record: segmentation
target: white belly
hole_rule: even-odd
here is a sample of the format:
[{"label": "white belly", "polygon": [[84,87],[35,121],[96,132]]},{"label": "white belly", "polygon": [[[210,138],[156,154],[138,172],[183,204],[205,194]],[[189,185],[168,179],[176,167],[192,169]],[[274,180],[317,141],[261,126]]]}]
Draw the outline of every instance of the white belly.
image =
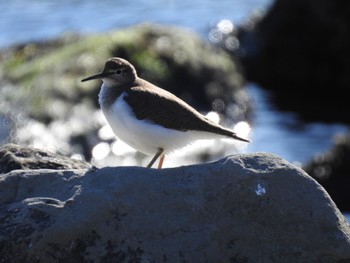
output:
[{"label": "white belly", "polygon": [[109,109],[102,108],[104,114],[112,129],[117,137],[137,150],[149,155],[153,155],[157,152],[159,148],[163,148],[166,154],[167,153],[183,147],[196,140],[201,139],[208,139],[221,137],[211,133],[195,131],[186,131],[186,132],[169,129],[151,123],[150,121],[137,119],[127,103],[123,99],[126,94],[124,92]]}]

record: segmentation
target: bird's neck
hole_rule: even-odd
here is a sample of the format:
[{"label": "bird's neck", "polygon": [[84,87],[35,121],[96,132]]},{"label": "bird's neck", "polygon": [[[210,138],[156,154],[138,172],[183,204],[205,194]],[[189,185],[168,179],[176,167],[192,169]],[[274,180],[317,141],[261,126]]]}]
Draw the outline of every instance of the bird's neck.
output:
[{"label": "bird's neck", "polygon": [[125,90],[125,88],[120,88],[110,83],[106,82],[104,82],[101,87],[99,94],[99,104],[103,111],[106,110],[108,110],[113,104],[118,96],[122,94]]},{"label": "bird's neck", "polygon": [[136,77],[135,81],[130,83],[125,84],[121,84],[121,85],[117,83],[112,81],[104,80],[99,93],[99,103],[102,110],[107,110],[112,106],[115,101],[122,93],[126,92],[132,88],[140,85],[140,79]]}]

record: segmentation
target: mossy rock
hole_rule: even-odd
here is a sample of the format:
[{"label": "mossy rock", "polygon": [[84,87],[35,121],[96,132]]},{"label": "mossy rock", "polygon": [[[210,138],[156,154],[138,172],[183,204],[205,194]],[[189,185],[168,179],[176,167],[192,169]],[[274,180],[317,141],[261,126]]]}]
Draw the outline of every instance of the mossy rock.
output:
[{"label": "mossy rock", "polygon": [[209,111],[213,109],[229,117],[234,121],[245,120],[249,118],[250,108],[248,97],[242,87],[244,81],[231,57],[224,52],[203,41],[191,31],[170,26],[151,24],[147,23],[103,34],[87,36],[68,35],[56,40],[45,42],[27,44],[3,50],[0,54],[0,75],[4,84],[12,88],[3,90],[1,95],[9,106],[0,110],[2,114],[6,114],[10,107],[18,108],[27,111],[29,116],[38,120],[48,123],[54,119],[67,117],[71,112],[72,107],[78,103],[90,103],[92,107],[97,107],[97,94],[100,86],[100,82],[80,83],[82,78],[102,70],[105,60],[113,55],[125,58],[134,64],[140,76],[173,92],[201,111]]}]

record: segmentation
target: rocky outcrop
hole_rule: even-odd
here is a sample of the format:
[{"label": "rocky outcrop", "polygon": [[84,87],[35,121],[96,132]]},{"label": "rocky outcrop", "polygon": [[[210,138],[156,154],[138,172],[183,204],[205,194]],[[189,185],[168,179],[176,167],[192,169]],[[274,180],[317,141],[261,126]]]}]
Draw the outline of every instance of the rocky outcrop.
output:
[{"label": "rocky outcrop", "polygon": [[296,112],[300,118],[309,121],[334,122],[350,123],[350,105],[347,94],[350,84],[350,53],[349,49],[350,43],[350,2],[326,0],[319,1],[309,0],[275,0],[268,11],[261,17],[252,17],[248,23],[242,26],[231,34],[223,38],[222,45],[227,48],[225,43],[233,37],[240,47],[232,52],[239,57],[244,69],[247,80],[255,82],[272,93],[275,104],[279,109]]},{"label": "rocky outcrop", "polygon": [[257,153],[231,156],[213,163],[160,170],[137,167],[108,167],[95,170],[16,170],[0,176],[0,262],[255,262],[346,262],[350,260],[350,227],[324,189],[302,170],[271,154]]},{"label": "rocky outcrop", "polygon": [[14,170],[25,170],[48,169],[58,170],[73,169],[88,169],[92,168],[92,165],[86,162],[70,158],[43,150],[25,147],[19,145],[13,144],[7,144],[0,147],[0,174],[4,174]]},{"label": "rocky outcrop", "polygon": [[350,193],[349,189],[350,185],[350,133],[345,136],[336,136],[333,147],[328,151],[316,156],[303,167],[305,171],[322,185],[330,195],[339,208],[343,211],[350,212]]}]

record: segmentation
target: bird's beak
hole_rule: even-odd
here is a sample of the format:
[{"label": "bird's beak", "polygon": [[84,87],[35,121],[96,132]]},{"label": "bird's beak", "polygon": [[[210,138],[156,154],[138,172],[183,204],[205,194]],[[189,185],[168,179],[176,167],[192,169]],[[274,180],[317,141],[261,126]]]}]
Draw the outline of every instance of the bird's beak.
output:
[{"label": "bird's beak", "polygon": [[96,79],[102,79],[112,74],[108,72],[100,72],[100,73],[93,75],[89,77],[85,78],[81,80],[83,82]]}]

